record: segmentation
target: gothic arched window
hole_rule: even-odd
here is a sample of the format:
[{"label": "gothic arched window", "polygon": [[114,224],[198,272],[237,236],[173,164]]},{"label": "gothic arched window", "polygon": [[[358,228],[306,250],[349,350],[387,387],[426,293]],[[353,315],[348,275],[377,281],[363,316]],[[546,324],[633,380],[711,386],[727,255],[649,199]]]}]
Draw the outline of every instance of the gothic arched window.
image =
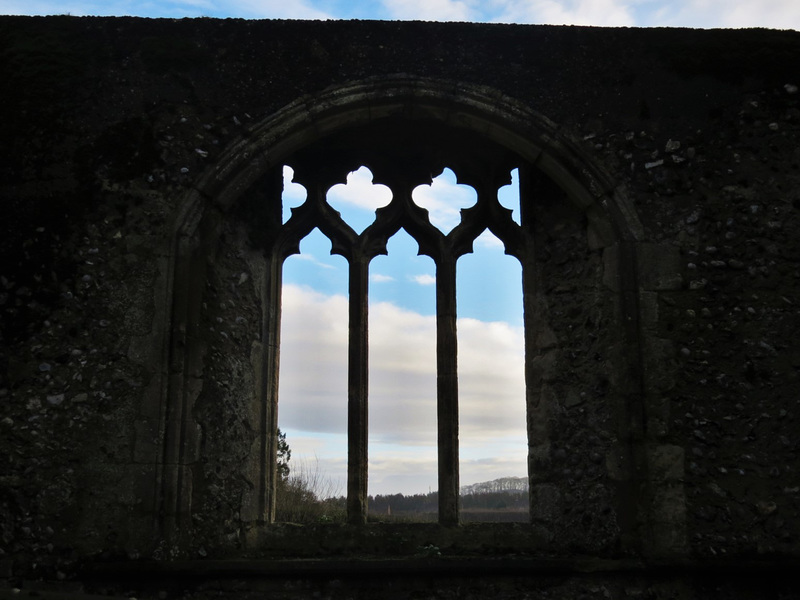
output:
[{"label": "gothic arched window", "polygon": [[[458,377],[456,323],[456,266],[459,258],[472,252],[475,240],[487,230],[504,245],[506,252],[525,264],[529,243],[524,220],[519,224],[498,200],[498,189],[511,183],[511,170],[519,166],[520,159],[505,149],[468,134],[455,134],[436,122],[418,122],[411,128],[405,121],[386,119],[354,132],[329,137],[289,158],[286,162],[293,170],[293,180],[305,188],[307,198],[287,215],[271,250],[279,263],[299,251],[299,242],[316,228],[332,241],[331,253],[343,256],[348,262],[348,477],[347,492],[348,522],[365,522],[367,514],[368,380],[368,320],[369,264],[376,256],[386,254],[388,240],[402,229],[419,245],[419,253],[431,258],[435,266],[436,312],[436,343],[439,519],[442,524],[455,524],[459,519]],[[389,189],[391,199],[375,212],[375,217],[358,224],[347,223],[329,201],[331,189],[347,181],[348,174],[366,166],[373,174],[373,182]],[[424,208],[414,198],[415,189],[430,183],[448,167],[459,181],[475,190],[475,203],[452,214],[444,227],[441,216]]]}]

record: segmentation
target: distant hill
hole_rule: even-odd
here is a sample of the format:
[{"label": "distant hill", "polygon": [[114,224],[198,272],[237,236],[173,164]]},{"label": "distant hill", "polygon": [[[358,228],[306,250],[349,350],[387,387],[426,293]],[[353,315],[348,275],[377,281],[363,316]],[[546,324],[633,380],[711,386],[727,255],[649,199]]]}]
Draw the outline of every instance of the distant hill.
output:
[{"label": "distant hill", "polygon": [[504,477],[490,481],[477,483],[460,487],[460,496],[487,494],[501,492],[518,493],[522,494],[528,492],[528,481],[527,477]]}]

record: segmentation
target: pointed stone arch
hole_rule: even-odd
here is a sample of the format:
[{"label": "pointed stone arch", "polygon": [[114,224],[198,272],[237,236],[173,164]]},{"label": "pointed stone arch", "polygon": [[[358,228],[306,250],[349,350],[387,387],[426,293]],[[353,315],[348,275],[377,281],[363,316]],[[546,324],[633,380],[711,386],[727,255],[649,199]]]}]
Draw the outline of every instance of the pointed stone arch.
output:
[{"label": "pointed stone arch", "polygon": [[[191,458],[197,443],[191,413],[206,354],[197,318],[208,256],[223,223],[245,197],[259,205],[260,219],[257,233],[263,252],[261,341],[253,352],[255,383],[250,412],[257,416],[257,432],[247,468],[254,486],[242,506],[242,519],[255,525],[273,521],[274,506],[281,273],[283,260],[323,214],[335,252],[349,260],[351,301],[350,332],[351,391],[349,426],[362,431],[350,445],[350,473],[363,472],[347,492],[351,523],[366,519],[366,287],[369,260],[394,227],[381,222],[358,236],[329,210],[324,193],[351,168],[363,162],[375,173],[375,181],[391,185],[395,170],[378,156],[363,158],[375,149],[338,156],[329,172],[320,167],[326,155],[317,143],[388,121],[435,124],[448,136],[483,141],[518,162],[523,226],[518,226],[488,199],[502,174],[493,172],[488,155],[429,154],[424,167],[452,166],[460,178],[479,192],[478,205],[462,213],[462,224],[447,237],[429,233],[418,234],[421,251],[437,259],[437,277],[447,282],[436,294],[446,316],[437,333],[455,343],[455,260],[447,258],[469,252],[483,220],[523,266],[530,485],[533,521],[550,532],[550,540],[558,536],[558,485],[548,480],[551,427],[547,426],[554,406],[547,383],[558,366],[554,350],[557,345],[532,236],[537,198],[546,196],[569,205],[569,210],[585,219],[588,246],[604,254],[606,283],[617,301],[613,322],[605,325],[619,329],[618,341],[628,349],[615,355],[610,376],[617,387],[613,411],[617,424],[619,542],[629,549],[637,544],[639,522],[636,486],[647,466],[636,443],[644,428],[642,376],[635,247],[643,231],[625,189],[559,127],[527,105],[486,87],[400,75],[359,81],[305,96],[260,121],[224,152],[184,198],[174,223],[165,324],[169,334],[163,353],[168,382],[163,391],[153,513],[156,534],[179,545],[191,522]],[[457,439],[457,406],[440,403],[440,511],[441,523],[458,524],[457,444],[442,449],[442,439]],[[297,157],[299,178],[314,170],[306,204],[296,210],[295,222],[281,225],[280,167]],[[455,390],[455,349],[440,352],[440,385]],[[412,206],[392,223],[424,230]],[[409,179],[419,183],[432,174],[424,169]],[[382,214],[399,209],[394,200]],[[357,240],[379,245],[365,249]]]}]

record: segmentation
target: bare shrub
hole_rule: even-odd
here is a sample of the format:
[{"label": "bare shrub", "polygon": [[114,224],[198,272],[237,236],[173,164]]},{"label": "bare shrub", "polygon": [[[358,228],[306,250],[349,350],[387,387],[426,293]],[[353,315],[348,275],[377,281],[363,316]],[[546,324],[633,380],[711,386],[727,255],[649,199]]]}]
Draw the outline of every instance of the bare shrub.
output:
[{"label": "bare shrub", "polygon": [[345,518],[344,504],[337,496],[340,492],[340,484],[324,474],[320,468],[319,461],[316,456],[312,462],[302,460],[294,464],[288,477],[280,479],[277,487],[276,520],[284,522],[305,523],[332,522],[342,522]]}]

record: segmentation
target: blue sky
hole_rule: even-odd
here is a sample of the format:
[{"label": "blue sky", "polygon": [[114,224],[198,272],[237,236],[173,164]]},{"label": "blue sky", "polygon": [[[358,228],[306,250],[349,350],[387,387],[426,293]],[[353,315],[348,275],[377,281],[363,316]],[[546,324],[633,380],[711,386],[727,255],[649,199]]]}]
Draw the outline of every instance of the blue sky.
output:
[{"label": "blue sky", "polygon": [[[436,442],[435,269],[432,259],[417,255],[418,244],[402,230],[388,241],[388,256],[378,256],[370,263],[370,447],[370,493],[421,493],[437,487]],[[474,252],[459,259],[457,285],[459,352],[461,474],[464,485],[506,476],[524,476],[526,468],[521,281],[521,268],[517,259],[505,255],[501,242],[486,232],[475,241]],[[330,255],[331,243],[316,229],[300,245],[301,252],[285,262],[279,420],[296,455],[318,467],[343,490],[346,479],[346,441],[347,263],[342,257]],[[372,183],[371,172],[362,167],[328,192],[327,200],[359,233],[375,219],[375,210],[392,200],[389,189]],[[432,223],[446,233],[460,223],[460,210],[477,202],[474,189],[456,183],[454,174],[448,168],[430,184],[417,187],[411,197],[428,212]],[[284,168],[284,221],[305,200],[305,189],[291,181],[292,169]],[[519,219],[518,173],[512,171],[512,184],[499,189],[498,199]]]},{"label": "blue sky", "polygon": [[[499,313],[518,326],[522,326],[521,275],[518,260],[506,256],[501,242],[487,232],[476,240],[475,253],[463,257],[459,264],[459,316],[491,321]],[[435,269],[433,260],[426,256],[417,256],[418,244],[402,230],[391,238],[387,247],[388,255],[375,257],[370,266],[370,298],[373,302],[390,301],[406,309],[430,315],[435,315],[434,297]],[[284,276],[285,282],[301,284],[313,279],[316,291],[347,296],[346,261],[338,256],[330,256],[330,242],[316,230],[301,243],[301,255],[289,263],[292,267]],[[329,191],[328,202],[345,217],[348,223],[359,233],[374,220],[375,210],[389,203],[392,194],[385,186],[372,184],[370,171],[363,167],[348,177],[348,183],[336,185]],[[419,186],[412,195],[417,204],[429,211],[431,222],[446,234],[460,222],[460,210],[474,205],[477,197],[472,187],[457,184],[453,172],[447,169],[428,186]],[[284,221],[288,220],[292,208],[301,205],[305,198],[305,190],[299,185],[291,182],[291,169],[287,168],[285,175]],[[513,211],[513,218],[519,223],[519,203],[517,173],[515,169],[512,173],[512,184],[501,188],[498,194],[501,204]],[[501,308],[496,307],[495,295],[503,299]],[[419,292],[429,287],[429,294]]]},{"label": "blue sky", "polygon": [[500,22],[652,27],[657,26],[714,28],[721,27],[764,27],[790,29],[800,29],[800,3],[796,0],[476,0],[148,0],[0,0],[0,14],[44,15],[49,14],[100,15],[125,15],[149,17],[213,17],[317,19],[359,19]]},{"label": "blue sky", "polygon": [[[720,28],[763,27],[800,30],[800,0],[146,0],[0,0],[0,14],[41,15],[55,14],[160,17],[422,20],[611,26]],[[420,493],[436,489],[434,263],[427,257],[416,257],[416,243],[402,233],[390,240],[388,257],[376,257],[370,268],[370,493]],[[458,304],[461,484],[526,474],[526,462],[520,266],[515,259],[503,255],[502,245],[489,235],[476,241],[474,253],[459,260]],[[281,359],[280,420],[293,451],[292,463],[297,471],[303,463],[329,481],[328,492],[344,493],[346,481],[346,413],[347,275],[345,259],[329,256],[330,243],[317,231],[301,244],[302,254],[289,259],[285,266]],[[328,200],[356,230],[362,230],[374,217],[374,210],[391,199],[387,189],[372,185],[369,171],[359,170],[343,185],[330,190]],[[418,188],[413,199],[429,211],[432,223],[446,231],[459,223],[459,210],[475,202],[473,190],[457,184],[448,171],[432,185]],[[287,170],[284,201],[287,210],[302,203],[305,190],[293,183]],[[511,209],[518,205],[514,184],[500,191],[501,202]]]}]

